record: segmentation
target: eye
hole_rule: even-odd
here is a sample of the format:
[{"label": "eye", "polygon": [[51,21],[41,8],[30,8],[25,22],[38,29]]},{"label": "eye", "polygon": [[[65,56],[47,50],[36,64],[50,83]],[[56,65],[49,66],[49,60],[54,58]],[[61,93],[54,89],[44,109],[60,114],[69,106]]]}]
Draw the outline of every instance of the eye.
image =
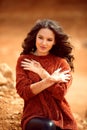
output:
[{"label": "eye", "polygon": [[43,39],[43,37],[42,36],[38,36],[39,39]]},{"label": "eye", "polygon": [[53,41],[53,39],[49,38],[48,37],[47,41]]}]

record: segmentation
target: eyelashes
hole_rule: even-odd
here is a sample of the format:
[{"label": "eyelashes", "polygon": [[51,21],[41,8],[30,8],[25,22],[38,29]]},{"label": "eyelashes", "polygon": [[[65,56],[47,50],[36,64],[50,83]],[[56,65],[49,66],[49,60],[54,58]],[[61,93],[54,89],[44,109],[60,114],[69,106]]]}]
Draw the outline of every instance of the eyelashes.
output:
[{"label": "eyelashes", "polygon": [[[50,38],[47,38],[49,39],[45,39],[50,42],[54,40]],[[39,36],[38,38],[42,40],[44,40],[44,38]]]}]

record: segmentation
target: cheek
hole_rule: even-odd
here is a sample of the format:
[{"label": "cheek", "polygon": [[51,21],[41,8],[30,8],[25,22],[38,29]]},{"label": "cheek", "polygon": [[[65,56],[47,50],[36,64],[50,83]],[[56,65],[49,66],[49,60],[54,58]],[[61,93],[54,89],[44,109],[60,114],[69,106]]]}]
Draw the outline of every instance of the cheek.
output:
[{"label": "cheek", "polygon": [[49,45],[48,48],[48,50],[51,50],[53,46],[54,45]]},{"label": "cheek", "polygon": [[36,48],[38,48],[39,47],[41,43],[40,39],[37,38],[36,41]]},{"label": "cheek", "polygon": [[38,42],[38,38],[36,38],[36,45],[37,45],[39,41]]},{"label": "cheek", "polygon": [[41,40],[37,38],[36,39],[36,44],[42,43],[41,42]]}]

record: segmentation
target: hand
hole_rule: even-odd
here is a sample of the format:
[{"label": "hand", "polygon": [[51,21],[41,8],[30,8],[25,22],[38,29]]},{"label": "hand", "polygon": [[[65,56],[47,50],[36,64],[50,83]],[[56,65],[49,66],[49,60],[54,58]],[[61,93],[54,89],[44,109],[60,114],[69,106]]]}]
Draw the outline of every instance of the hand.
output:
[{"label": "hand", "polygon": [[36,73],[43,79],[48,77],[49,75],[49,73],[42,67],[40,63],[34,60],[24,59],[25,60],[21,62],[21,66],[26,70],[28,70],[32,71]]},{"label": "hand", "polygon": [[34,72],[38,74],[40,70],[41,68],[42,70],[42,67],[39,62],[38,62],[34,60],[24,59],[25,60],[21,62],[21,66],[26,70],[29,70]]},{"label": "hand", "polygon": [[62,68],[59,68],[55,71],[54,72],[51,76],[52,79],[56,81],[54,82],[68,82],[70,79],[71,75],[69,74],[70,70],[66,70],[61,72]]}]

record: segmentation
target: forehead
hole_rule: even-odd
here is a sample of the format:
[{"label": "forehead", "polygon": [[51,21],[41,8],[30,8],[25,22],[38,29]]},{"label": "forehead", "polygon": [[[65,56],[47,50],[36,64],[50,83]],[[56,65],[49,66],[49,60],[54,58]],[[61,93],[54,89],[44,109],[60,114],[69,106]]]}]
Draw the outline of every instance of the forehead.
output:
[{"label": "forehead", "polygon": [[54,37],[55,36],[52,30],[51,30],[47,28],[43,28],[39,30],[37,34],[38,35],[46,36],[47,37]]}]

